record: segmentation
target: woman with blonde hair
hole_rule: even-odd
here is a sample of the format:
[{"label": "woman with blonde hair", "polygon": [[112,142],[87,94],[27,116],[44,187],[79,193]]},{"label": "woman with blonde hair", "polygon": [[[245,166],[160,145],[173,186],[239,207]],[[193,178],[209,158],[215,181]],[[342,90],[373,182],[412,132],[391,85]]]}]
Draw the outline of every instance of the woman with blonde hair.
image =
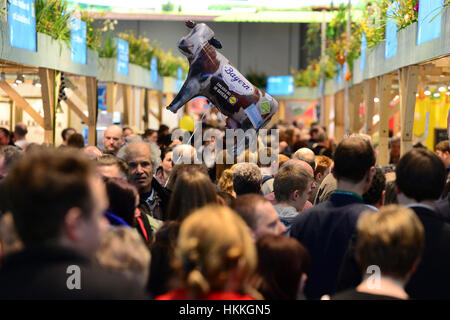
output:
[{"label": "woman with blonde hair", "polygon": [[233,211],[226,207],[215,205],[210,205],[194,212],[184,220],[181,226],[176,248],[174,265],[179,272],[181,282],[179,288],[157,297],[157,300],[176,300],[191,299],[214,300],[252,300],[250,293],[249,279],[256,267],[257,263],[256,249],[248,228],[244,221]]},{"label": "woman with blonde hair", "polygon": [[219,180],[218,185],[218,186],[222,192],[226,192],[234,197],[236,197],[236,195],[233,188],[233,173],[232,169],[227,169],[225,170],[224,170]]}]

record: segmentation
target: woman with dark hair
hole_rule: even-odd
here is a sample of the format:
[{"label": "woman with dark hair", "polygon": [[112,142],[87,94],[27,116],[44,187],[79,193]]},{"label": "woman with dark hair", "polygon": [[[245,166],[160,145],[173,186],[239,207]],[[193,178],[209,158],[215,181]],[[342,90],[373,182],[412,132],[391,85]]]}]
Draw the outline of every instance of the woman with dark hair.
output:
[{"label": "woman with dark hair", "polygon": [[111,225],[126,225],[131,227],[135,227],[135,215],[138,202],[138,193],[135,187],[126,181],[120,178],[108,178],[105,182],[107,192],[109,200],[109,207],[106,213],[106,216]]},{"label": "woman with dark hair", "polygon": [[105,180],[106,188],[109,200],[109,208],[105,214],[111,225],[115,226],[124,225],[131,227],[136,228],[140,235],[141,235],[148,246],[152,243],[153,237],[152,220],[146,215],[141,213],[138,208],[139,202],[139,195],[135,186],[120,178],[106,178]]},{"label": "woman with dark hair", "polygon": [[278,235],[265,235],[257,241],[258,261],[259,259],[256,275],[254,280],[255,288],[263,295],[266,300],[297,300],[302,293],[304,284],[306,280],[306,272],[310,263],[310,256],[306,248],[301,244],[296,239]]},{"label": "woman with dark hair", "polygon": [[151,246],[151,251],[153,259],[151,266],[148,290],[153,297],[167,292],[170,286],[169,282],[175,274],[175,272],[169,263],[172,259],[176,240],[178,236],[178,231],[180,224],[191,212],[208,204],[217,204],[217,194],[214,186],[207,175],[200,171],[196,170],[180,172],[175,183],[168,209],[168,219],[155,235],[155,243]]},{"label": "woman with dark hair", "polygon": [[172,157],[173,155],[172,148],[166,148],[162,150],[161,155],[161,161],[160,165],[157,169],[155,175],[156,180],[163,186],[165,186],[171,173],[174,166],[173,158]]},{"label": "woman with dark hair", "polygon": [[168,209],[168,219],[181,221],[188,216],[191,211],[199,208],[211,203],[217,203],[217,193],[215,187],[207,175],[198,171],[194,171],[192,172],[184,172],[180,175],[178,177],[175,183]]}]

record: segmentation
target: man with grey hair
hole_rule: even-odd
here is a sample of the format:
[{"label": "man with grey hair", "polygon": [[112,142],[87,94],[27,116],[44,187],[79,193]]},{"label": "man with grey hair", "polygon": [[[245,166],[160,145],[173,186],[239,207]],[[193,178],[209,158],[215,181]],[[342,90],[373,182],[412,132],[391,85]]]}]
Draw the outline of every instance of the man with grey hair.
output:
[{"label": "man with grey hair", "polygon": [[18,123],[15,125],[14,132],[14,144],[22,149],[24,149],[25,146],[31,143],[30,141],[26,140],[26,136],[28,132],[27,127],[24,123]]},{"label": "man with grey hair", "polygon": [[292,157],[292,159],[300,160],[304,161],[310,165],[313,170],[315,169],[315,155],[313,151],[311,149],[307,148],[302,148],[298,150],[297,150]]},{"label": "man with grey hair", "polygon": [[262,178],[261,172],[259,168],[256,164],[250,163],[238,163],[233,169],[233,187],[235,192],[238,197],[245,194],[254,193],[259,193],[261,188],[261,184]]},{"label": "man with grey hair", "polygon": [[152,152],[151,146],[144,142],[135,142],[127,145],[124,149],[123,160],[127,163],[129,168],[128,175],[128,181],[137,188],[140,196],[139,208],[143,214],[147,214],[156,219],[164,221],[167,216],[167,209],[170,198],[170,192],[165,188],[159,184],[157,180],[153,177]]},{"label": "man with grey hair", "polygon": [[192,145],[188,144],[177,144],[173,149],[173,157],[174,165],[181,164],[200,164],[196,161],[197,157],[197,153],[196,150]]}]

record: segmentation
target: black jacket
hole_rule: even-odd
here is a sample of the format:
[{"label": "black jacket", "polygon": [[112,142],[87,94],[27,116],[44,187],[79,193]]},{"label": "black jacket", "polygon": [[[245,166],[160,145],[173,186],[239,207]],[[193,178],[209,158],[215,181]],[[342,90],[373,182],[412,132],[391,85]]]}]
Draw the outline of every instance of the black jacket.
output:
[{"label": "black jacket", "polygon": [[361,199],[351,195],[341,194],[335,192],[331,195],[330,199],[302,213],[295,218],[292,224],[291,231],[291,236],[300,241],[308,250],[311,256],[311,264],[308,274],[308,279],[305,286],[305,294],[308,299],[318,299],[325,294],[333,295],[339,270],[350,239],[356,228],[356,224],[360,214],[368,209]]},{"label": "black jacket", "polygon": [[[424,227],[425,237],[425,246],[421,261],[416,271],[411,277],[405,288],[411,299],[450,299],[450,267],[450,225],[437,212],[424,207],[416,206],[411,206],[411,208],[417,215]],[[356,238],[354,236],[345,256],[339,276],[337,287],[337,292],[347,289],[356,287],[362,280],[362,272],[356,262],[354,257]]]},{"label": "black jacket", "polygon": [[[146,299],[147,297],[137,285],[118,274],[105,271],[90,262],[86,257],[72,249],[54,245],[45,245],[25,249],[20,252],[12,254],[6,257],[0,269],[0,299],[26,300],[85,299]],[[74,275],[73,271],[68,271],[68,267],[73,265],[78,266],[80,271],[80,289],[69,289],[67,283],[75,283],[68,278]]]},{"label": "black jacket", "polygon": [[167,220],[167,212],[171,194],[170,190],[164,187],[154,178],[153,178],[151,182],[152,191],[154,191],[156,197],[153,204],[151,204],[148,198],[151,193],[147,194],[141,194],[140,199],[139,208],[143,214],[147,214],[159,220],[163,221]]}]

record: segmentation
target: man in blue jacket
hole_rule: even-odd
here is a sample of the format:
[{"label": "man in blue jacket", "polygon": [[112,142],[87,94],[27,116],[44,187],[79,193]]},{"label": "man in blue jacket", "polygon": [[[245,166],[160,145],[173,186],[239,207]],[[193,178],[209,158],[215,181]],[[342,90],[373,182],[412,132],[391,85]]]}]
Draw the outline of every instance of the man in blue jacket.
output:
[{"label": "man in blue jacket", "polygon": [[291,235],[307,247],[311,255],[312,263],[305,288],[305,294],[308,299],[318,299],[325,294],[334,294],[338,273],[346,250],[352,235],[355,231],[357,221],[362,212],[369,209],[364,204],[362,196],[370,187],[375,171],[375,155],[371,142],[361,136],[355,135],[345,139],[337,146],[334,157],[334,167],[332,172],[337,181],[337,190],[331,195],[330,199],[298,215],[293,221],[291,229]]}]

